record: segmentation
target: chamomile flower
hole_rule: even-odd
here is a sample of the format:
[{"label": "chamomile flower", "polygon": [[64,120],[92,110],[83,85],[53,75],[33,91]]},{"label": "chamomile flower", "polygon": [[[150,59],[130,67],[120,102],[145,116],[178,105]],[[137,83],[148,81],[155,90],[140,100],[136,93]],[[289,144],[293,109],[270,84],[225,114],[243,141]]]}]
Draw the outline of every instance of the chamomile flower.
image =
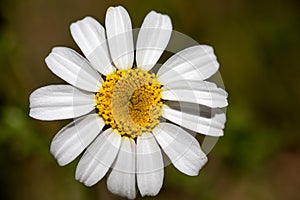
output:
[{"label": "chamomile flower", "polygon": [[[76,179],[88,186],[93,186],[108,173],[107,186],[112,193],[132,199],[135,198],[138,189],[142,196],[148,195],[152,196],[157,195],[163,185],[164,169],[163,153],[167,156],[175,167],[184,174],[195,176],[207,161],[207,156],[202,150],[199,143],[190,133],[191,131],[206,135],[218,137],[223,135],[223,129],[226,118],[222,108],[227,107],[227,93],[222,88],[206,80],[218,71],[219,65],[211,47],[204,45],[196,45],[183,50],[173,55],[155,72],[154,68],[169,42],[172,32],[172,24],[169,17],[152,11],[145,17],[136,41],[134,41],[131,20],[126,10],[121,6],[108,8],[105,20],[106,29],[93,18],[87,17],[72,24],[70,28],[72,37],[80,48],[85,57],[67,47],[55,47],[46,59],[46,64],[52,72],[71,85],[50,85],[35,90],[30,97],[30,116],[40,120],[52,120],[75,119],[57,133],[51,144],[51,152],[61,166],[66,165],[83,153],[76,170]],[[171,106],[177,103],[186,109],[181,110],[176,106]],[[200,110],[197,115],[189,110]]]}]

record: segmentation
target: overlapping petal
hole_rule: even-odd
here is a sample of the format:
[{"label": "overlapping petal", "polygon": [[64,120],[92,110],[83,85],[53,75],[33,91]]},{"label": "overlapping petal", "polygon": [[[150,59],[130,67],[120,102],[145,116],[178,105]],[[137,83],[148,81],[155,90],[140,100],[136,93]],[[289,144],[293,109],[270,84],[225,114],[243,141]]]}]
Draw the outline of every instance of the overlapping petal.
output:
[{"label": "overlapping petal", "polygon": [[130,138],[126,137],[123,137],[119,153],[113,166],[112,165],[112,170],[107,180],[107,186],[109,190],[113,193],[130,199],[134,199],[136,196],[136,145],[134,140]]},{"label": "overlapping petal", "polygon": [[102,119],[97,116],[99,115],[95,113],[89,115],[78,118],[73,121],[60,130],[52,140],[50,150],[53,155],[61,166],[65,165],[69,163],[75,159],[94,139],[100,132],[105,125]]},{"label": "overlapping petal", "polygon": [[108,48],[106,37],[105,30],[101,24],[91,17],[85,17],[85,18],[76,22],[72,23],[70,27],[71,33],[73,38],[93,67],[101,73],[105,75],[112,73],[114,69]]},{"label": "overlapping petal", "polygon": [[207,79],[217,72],[219,67],[219,63],[218,63],[212,47],[205,45],[197,45],[185,49],[177,53],[170,58],[162,65],[157,74],[159,81],[164,85],[173,82],[183,80],[203,80]]},{"label": "overlapping petal", "polygon": [[155,65],[165,49],[170,39],[172,31],[172,25],[171,20],[169,16],[160,14],[155,12],[156,11],[151,11],[145,18],[142,25],[138,35],[137,41],[136,52],[136,62],[138,67],[147,70],[149,70]]},{"label": "overlapping petal", "polygon": [[45,60],[50,70],[55,74],[67,82],[81,89],[92,92],[97,92],[101,86],[101,84],[103,81],[99,73],[94,70],[90,65],[88,61],[79,54],[73,50],[69,48],[63,47],[57,47],[52,49],[52,52],[47,56]]},{"label": "overlapping petal", "polygon": [[202,116],[201,117],[200,112],[198,115],[182,112],[171,108],[166,105],[164,105],[162,109],[162,116],[167,119],[179,125],[196,132],[206,135],[214,136],[218,137],[223,135],[223,130],[226,119],[225,113],[223,112],[219,109],[213,109],[210,117]]},{"label": "overlapping petal", "polygon": [[221,88],[216,88],[198,89],[192,90],[194,89],[177,88],[179,89],[176,88],[172,89],[165,89],[162,93],[162,97],[164,100],[179,101],[194,103],[204,105],[213,108],[220,108],[225,107],[228,105],[227,98],[228,94]]},{"label": "overlapping petal", "polygon": [[170,159],[172,163],[178,170],[187,175],[194,176],[198,175],[199,170],[204,166],[207,161],[207,158],[205,154],[201,149],[199,144],[197,140],[191,135],[178,126],[168,123],[161,123],[153,129],[153,133],[160,146]]},{"label": "overlapping petal", "polygon": [[134,59],[134,53],[133,38],[131,21],[128,13],[123,7],[120,6],[116,7],[110,7],[107,11],[105,20],[106,30],[107,37],[111,56],[113,61],[115,65],[118,69],[128,69],[132,67]]},{"label": "overlapping petal", "polygon": [[142,196],[147,196],[145,195],[153,196],[157,195],[161,188],[163,183],[164,171],[164,167],[162,155],[160,148],[157,143],[155,139],[151,133],[144,133],[143,135],[138,137],[137,140],[137,184],[140,192]]},{"label": "overlapping petal", "polygon": [[95,141],[88,148],[80,160],[77,167],[76,172],[76,179],[83,183],[87,186],[91,186],[93,185],[103,178],[111,166],[117,155],[121,142],[121,135],[111,129],[107,129],[97,137]]}]

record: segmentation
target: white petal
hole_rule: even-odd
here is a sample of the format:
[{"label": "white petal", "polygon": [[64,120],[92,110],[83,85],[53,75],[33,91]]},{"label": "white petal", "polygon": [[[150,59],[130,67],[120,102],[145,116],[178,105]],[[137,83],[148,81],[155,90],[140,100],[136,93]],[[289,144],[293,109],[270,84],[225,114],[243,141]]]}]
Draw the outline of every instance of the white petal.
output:
[{"label": "white petal", "polygon": [[159,14],[152,10],[145,18],[141,28],[139,32],[137,40],[136,57],[137,66],[145,70],[149,70],[155,65],[165,49],[170,39],[172,31],[172,26],[171,19],[166,15]]},{"label": "white petal", "polygon": [[[216,84],[211,82],[199,80],[179,80],[177,81],[165,84],[164,87],[168,89],[184,89],[201,90],[214,90],[218,88]],[[226,94],[225,90],[224,93]]]},{"label": "white petal", "polygon": [[145,133],[137,138],[137,181],[138,187],[142,196],[148,195],[153,196],[157,195],[161,188],[163,183],[164,171],[164,167],[162,155],[161,151],[155,139],[151,133]]},{"label": "white petal", "polygon": [[87,61],[83,57],[73,50],[65,47],[57,47],[52,49],[52,51],[45,60],[50,70],[55,74],[67,82],[81,89],[93,92],[97,92],[101,86],[101,84],[103,81],[99,73],[92,68]]},{"label": "white petal", "polygon": [[133,64],[134,54],[133,38],[131,21],[129,15],[123,7],[119,6],[117,7],[112,7],[108,8],[106,15],[105,24],[109,47],[112,59],[115,65],[119,69],[126,69],[131,68]]},{"label": "white petal", "polygon": [[109,53],[108,48],[105,31],[101,24],[91,17],[85,17],[85,18],[76,22],[71,24],[70,29],[71,29],[71,33],[75,41],[91,64],[96,69],[100,72],[105,75],[112,73],[114,69]]},{"label": "white petal", "polygon": [[109,190],[113,193],[123,197],[126,197],[130,199],[134,199],[136,196],[136,179],[135,175],[136,171],[135,167],[136,163],[136,156],[135,154],[136,150],[136,146],[134,140],[127,137],[122,137],[122,141],[119,153],[115,162],[113,166],[112,165],[112,170],[107,180],[107,186]]},{"label": "white petal", "polygon": [[42,87],[34,91],[30,96],[30,111],[29,115],[35,119],[46,120],[53,120],[68,119],[77,117],[88,113],[95,108],[95,95],[92,93],[88,93],[77,89],[69,85],[51,85]]},{"label": "white petal", "polygon": [[171,108],[165,105],[164,105],[162,109],[162,116],[171,121],[179,125],[196,132],[201,133],[205,135],[215,136],[218,137],[223,135],[223,130],[226,119],[225,113],[220,111],[219,109],[213,109],[211,114],[211,118],[202,116],[200,114],[196,115],[191,114],[182,112]]},{"label": "white petal", "polygon": [[170,159],[175,167],[180,171],[185,174],[192,176],[196,176],[201,168],[202,168],[207,161],[207,158],[203,151],[202,151],[198,142],[195,138],[185,131],[179,127],[175,125],[168,123],[161,123],[153,129],[153,133],[160,146]]},{"label": "white petal", "polygon": [[201,90],[181,89],[173,89],[167,90],[165,87],[162,93],[162,97],[164,100],[179,101],[194,103],[195,103],[207,106],[213,108],[220,108],[225,107],[228,105],[227,98],[228,94],[221,88],[204,88]]},{"label": "white petal", "polygon": [[91,186],[95,184],[104,177],[107,172],[115,159],[119,150],[121,142],[121,135],[111,129],[107,129],[107,130],[100,134],[92,144],[88,148],[80,160],[77,166],[76,173],[76,179],[83,183],[87,186]]},{"label": "white petal", "polygon": [[177,53],[169,59],[162,65],[157,74],[160,82],[165,85],[165,84],[176,81],[186,79],[200,80],[204,80],[208,78],[217,72],[219,65],[213,51],[212,47],[205,45],[198,45],[191,47],[187,48]]},{"label": "white petal", "polygon": [[53,155],[61,166],[68,164],[76,158],[94,139],[99,133],[105,125],[103,121],[97,113],[85,116],[76,119],[61,129],[52,140],[50,150]]}]

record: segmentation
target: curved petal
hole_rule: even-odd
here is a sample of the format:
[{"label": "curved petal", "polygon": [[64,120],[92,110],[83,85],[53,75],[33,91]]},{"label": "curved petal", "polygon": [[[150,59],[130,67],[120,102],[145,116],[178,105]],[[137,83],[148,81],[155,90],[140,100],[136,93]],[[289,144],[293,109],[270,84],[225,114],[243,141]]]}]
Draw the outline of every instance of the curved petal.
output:
[{"label": "curved petal", "polygon": [[139,189],[142,196],[148,195],[153,196],[157,195],[161,188],[163,183],[164,171],[164,167],[162,155],[161,151],[155,139],[151,133],[145,133],[137,138],[137,184]]},{"label": "curved petal", "polygon": [[51,53],[47,56],[45,60],[47,65],[52,72],[67,82],[81,89],[92,92],[97,92],[101,86],[101,84],[103,81],[99,73],[95,71],[83,57],[73,50],[69,48],[63,47],[54,47]]},{"label": "curved petal", "polygon": [[85,18],[76,22],[72,23],[70,27],[71,33],[73,38],[93,67],[98,70],[101,74],[107,75],[113,72],[114,68],[112,64],[112,61],[109,54],[107,41],[106,38],[105,31],[101,24],[91,17],[85,17]]},{"label": "curved petal", "polygon": [[228,105],[227,98],[228,94],[221,88],[206,88],[208,89],[203,88],[202,90],[181,89],[174,89],[166,90],[166,89],[162,91],[162,99],[166,100],[177,101],[181,101],[186,102],[195,103],[207,106],[213,108],[220,108],[225,107]]},{"label": "curved petal", "polygon": [[112,170],[107,180],[107,186],[109,190],[113,193],[123,197],[126,197],[130,199],[134,199],[136,196],[136,185],[135,172],[136,158],[135,154],[136,150],[136,146],[134,140],[127,137],[122,137],[122,141],[119,153],[116,160],[113,165]]},{"label": "curved petal", "polygon": [[111,7],[107,10],[105,22],[108,41],[111,56],[113,61],[115,65],[118,69],[126,69],[131,68],[133,64],[134,54],[133,38],[131,21],[129,15],[123,7],[119,6],[117,7]]},{"label": "curved petal", "polygon": [[51,85],[42,87],[34,91],[30,96],[30,111],[29,115],[35,119],[46,120],[53,120],[68,119],[77,117],[88,113],[95,108],[95,95],[92,93],[88,93],[77,89],[69,85]]},{"label": "curved petal", "polygon": [[180,171],[185,174],[192,176],[198,175],[199,170],[204,166],[207,161],[207,158],[204,152],[202,151],[198,142],[195,138],[185,131],[179,127],[175,125],[168,123],[161,123],[153,129],[153,133],[160,146],[170,159],[175,167]]},{"label": "curved petal", "polygon": [[212,47],[205,45],[196,45],[198,46],[193,46],[185,49],[177,53],[169,59],[162,65],[157,74],[160,82],[164,85],[168,83],[186,79],[200,80],[204,80],[210,77],[218,71],[219,65],[213,51]]},{"label": "curved petal", "polygon": [[139,32],[137,40],[136,54],[136,58],[137,66],[142,69],[149,70],[155,65],[165,49],[170,39],[172,31],[172,25],[171,20],[169,16],[160,14],[155,12],[156,11],[151,11],[145,18],[143,22],[142,26]]},{"label": "curved petal", "polygon": [[77,166],[76,173],[76,179],[83,183],[87,186],[91,186],[95,184],[104,177],[107,172],[115,159],[119,150],[121,142],[121,138],[120,134],[116,133],[112,129],[108,129],[100,134],[92,144],[88,148],[80,160]]},{"label": "curved petal", "polygon": [[52,140],[50,150],[53,155],[61,166],[68,164],[76,158],[94,139],[99,133],[105,125],[103,121],[97,113],[85,116],[76,119],[61,129]]},{"label": "curved petal", "polygon": [[182,112],[171,108],[165,105],[164,105],[162,109],[162,116],[167,119],[179,125],[196,132],[206,135],[214,136],[218,137],[223,135],[223,130],[226,119],[226,116],[224,112],[219,112],[218,113],[216,109],[213,109],[211,114],[211,118],[205,117],[200,115],[195,115]]}]

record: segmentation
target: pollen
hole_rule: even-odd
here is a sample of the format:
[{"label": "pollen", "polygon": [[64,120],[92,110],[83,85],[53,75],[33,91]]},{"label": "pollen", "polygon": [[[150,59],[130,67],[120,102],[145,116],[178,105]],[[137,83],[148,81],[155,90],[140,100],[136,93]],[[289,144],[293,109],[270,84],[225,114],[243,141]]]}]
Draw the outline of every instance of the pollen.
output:
[{"label": "pollen", "polygon": [[102,87],[96,94],[96,108],[99,114],[103,119],[105,123],[115,129],[123,136],[134,138],[152,130],[160,122],[159,118],[161,115],[161,108],[163,104],[161,97],[161,85],[154,74],[141,69],[129,69],[127,70],[119,70],[107,76],[102,85]]}]

